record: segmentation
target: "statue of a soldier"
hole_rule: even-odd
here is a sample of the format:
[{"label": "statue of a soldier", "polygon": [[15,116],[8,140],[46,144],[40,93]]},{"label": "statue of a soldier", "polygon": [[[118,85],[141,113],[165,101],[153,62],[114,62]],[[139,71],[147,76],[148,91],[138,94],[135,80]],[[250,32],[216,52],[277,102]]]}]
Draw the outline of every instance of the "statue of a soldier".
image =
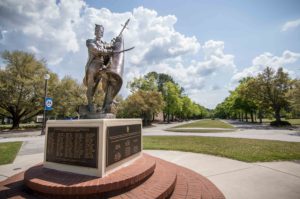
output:
[{"label": "statue of a soldier", "polygon": [[[111,113],[111,108],[114,98],[117,94],[121,88],[122,84],[122,77],[124,65],[124,53],[123,38],[122,33],[129,21],[127,20],[120,34],[109,43],[102,41],[101,39],[103,36],[104,30],[104,26],[96,24],[95,27],[95,39],[89,39],[85,42],[88,49],[88,60],[85,69],[85,76],[83,80],[84,83],[87,87],[88,111],[91,113],[99,112],[104,113]],[[105,92],[105,96],[102,108],[101,110],[95,108],[94,102],[94,95],[101,80],[102,84],[102,88]],[[127,49],[129,50],[133,48]]]}]

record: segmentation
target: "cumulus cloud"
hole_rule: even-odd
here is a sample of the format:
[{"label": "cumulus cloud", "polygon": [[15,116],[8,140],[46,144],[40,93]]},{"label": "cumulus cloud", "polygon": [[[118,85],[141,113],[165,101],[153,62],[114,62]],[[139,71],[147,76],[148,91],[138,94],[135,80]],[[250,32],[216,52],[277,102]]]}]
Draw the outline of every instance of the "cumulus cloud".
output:
[{"label": "cumulus cloud", "polygon": [[289,29],[293,29],[299,26],[300,26],[300,19],[296,19],[296,20],[286,22],[283,26],[282,25],[281,31],[288,31]]},{"label": "cumulus cloud", "polygon": [[1,38],[5,40],[6,48],[11,49],[25,49],[29,46],[32,46],[31,49],[36,49],[32,52],[40,51],[50,62],[52,59],[56,60],[60,58],[67,52],[78,52],[79,46],[76,38],[76,34],[73,29],[74,24],[72,23],[80,16],[80,10],[85,3],[81,1],[62,1],[58,4],[54,1],[43,1],[31,0],[30,2],[24,1],[11,0],[9,1],[1,1],[0,6],[0,23],[3,29],[8,32]]},{"label": "cumulus cloud", "polygon": [[[94,23],[101,24],[105,27],[104,40],[107,41],[118,35],[122,24],[130,17],[129,29],[124,31],[125,41],[125,47],[135,46],[135,49],[126,53],[126,58],[124,78],[124,85],[134,77],[143,75],[151,71],[156,71],[159,73],[168,73],[189,93],[195,93],[204,88],[206,82],[205,78],[216,73],[217,71],[230,69],[235,70],[234,55],[224,53],[224,42],[220,41],[208,40],[202,47],[195,36],[187,36],[175,30],[174,26],[178,19],[173,15],[159,16],[156,11],[142,7],[135,8],[131,11],[120,13],[114,13],[105,8],[98,9],[91,7],[83,1],[64,0],[60,1],[50,0],[41,1],[37,0],[24,1],[12,0],[4,0],[0,2],[0,50],[13,50],[18,49],[33,52],[39,57],[47,60],[49,68],[61,76],[70,75],[81,81],[84,75],[84,70],[87,58],[87,49],[85,45],[87,39],[94,37]],[[123,90],[123,95],[129,92]],[[201,60],[199,57],[205,57]]]},{"label": "cumulus cloud", "polygon": [[233,71],[237,68],[236,67],[234,63],[234,56],[230,54],[225,54],[224,51],[224,42],[222,41],[218,41],[210,40],[206,42],[205,43],[202,48],[204,53],[204,61],[200,62],[198,62],[198,73],[205,76],[209,75],[220,69],[224,69]]},{"label": "cumulus cloud", "polygon": [[[243,78],[249,76],[254,76],[258,75],[258,73],[262,72],[267,66],[272,68],[276,70],[280,67],[283,67],[289,64],[295,63],[296,61],[300,59],[300,53],[297,53],[287,50],[283,52],[281,56],[275,56],[272,54],[268,52],[266,52],[256,57],[252,60],[252,66],[248,67],[241,71],[236,73],[232,78],[232,82],[237,82]],[[285,70],[291,73],[292,73],[292,71],[288,71],[286,68]]]}]

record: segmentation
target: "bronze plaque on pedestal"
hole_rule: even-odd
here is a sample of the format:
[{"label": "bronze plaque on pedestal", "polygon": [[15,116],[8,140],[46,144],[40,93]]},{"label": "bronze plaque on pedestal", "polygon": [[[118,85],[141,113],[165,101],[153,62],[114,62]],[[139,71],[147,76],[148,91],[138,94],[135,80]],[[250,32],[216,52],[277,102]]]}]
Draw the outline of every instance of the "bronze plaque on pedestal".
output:
[{"label": "bronze plaque on pedestal", "polygon": [[106,157],[106,166],[108,166],[124,159],[128,157],[141,151],[141,125],[139,124],[134,124],[136,125],[131,125],[115,126],[107,127],[107,136]]},{"label": "bronze plaque on pedestal", "polygon": [[87,167],[96,168],[98,167],[98,137],[99,127],[50,127],[49,126],[47,136],[46,161],[64,164]]}]

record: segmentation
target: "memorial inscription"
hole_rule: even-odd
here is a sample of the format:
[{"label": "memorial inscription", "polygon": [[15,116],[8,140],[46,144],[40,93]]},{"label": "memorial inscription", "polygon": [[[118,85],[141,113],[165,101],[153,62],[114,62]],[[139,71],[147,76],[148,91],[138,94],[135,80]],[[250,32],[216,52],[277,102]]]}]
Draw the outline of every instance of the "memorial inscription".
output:
[{"label": "memorial inscription", "polygon": [[47,141],[46,156],[46,161],[72,165],[88,167],[97,168],[98,164],[98,139],[99,127],[48,127]]},{"label": "memorial inscription", "polygon": [[131,125],[115,126],[107,127],[107,131],[106,160],[106,166],[108,166],[124,159],[128,157],[141,151],[141,127],[140,123],[135,125]]}]

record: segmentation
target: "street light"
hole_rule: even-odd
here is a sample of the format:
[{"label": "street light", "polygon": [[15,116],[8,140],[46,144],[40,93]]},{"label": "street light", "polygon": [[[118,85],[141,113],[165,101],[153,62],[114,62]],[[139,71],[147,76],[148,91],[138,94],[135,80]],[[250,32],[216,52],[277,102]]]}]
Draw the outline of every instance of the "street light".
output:
[{"label": "street light", "polygon": [[46,105],[47,91],[47,83],[50,78],[50,75],[49,74],[45,74],[44,78],[45,80],[44,93],[44,97],[43,110],[44,108],[43,115],[43,123],[42,128],[41,135],[45,135],[46,119],[46,107],[45,109]]}]

